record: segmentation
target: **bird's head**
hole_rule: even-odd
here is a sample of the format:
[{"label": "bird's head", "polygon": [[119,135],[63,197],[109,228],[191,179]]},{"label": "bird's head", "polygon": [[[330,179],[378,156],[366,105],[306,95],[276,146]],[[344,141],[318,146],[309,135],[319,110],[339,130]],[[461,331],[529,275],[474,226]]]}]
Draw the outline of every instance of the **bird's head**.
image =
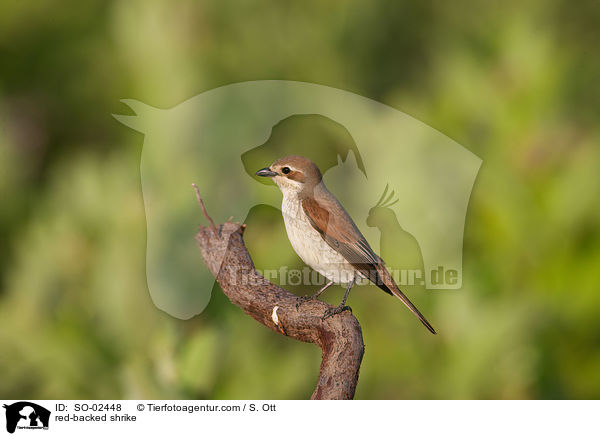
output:
[{"label": "bird's head", "polygon": [[285,194],[304,192],[311,190],[322,181],[322,176],[320,171],[316,164],[307,158],[299,156],[288,156],[279,159],[269,166],[256,172],[256,176],[271,177],[281,190]]}]

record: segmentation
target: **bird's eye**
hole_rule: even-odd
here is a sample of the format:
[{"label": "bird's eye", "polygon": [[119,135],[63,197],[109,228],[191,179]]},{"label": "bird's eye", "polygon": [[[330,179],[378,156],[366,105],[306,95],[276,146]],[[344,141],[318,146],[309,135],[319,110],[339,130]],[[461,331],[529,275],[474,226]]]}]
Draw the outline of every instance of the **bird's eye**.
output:
[{"label": "bird's eye", "polygon": [[289,167],[283,167],[282,170],[281,170],[283,174],[289,174],[291,170],[290,169]]}]

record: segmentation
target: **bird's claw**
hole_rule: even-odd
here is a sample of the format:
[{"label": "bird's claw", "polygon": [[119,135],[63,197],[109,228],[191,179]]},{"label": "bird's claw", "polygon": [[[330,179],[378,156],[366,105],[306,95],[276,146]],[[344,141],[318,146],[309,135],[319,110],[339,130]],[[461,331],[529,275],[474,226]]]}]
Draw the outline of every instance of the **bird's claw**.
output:
[{"label": "bird's claw", "polygon": [[342,304],[334,308],[331,308],[327,309],[321,319],[324,320],[336,314],[338,314],[344,311],[348,310],[352,313],[352,310],[350,306],[346,306]]}]

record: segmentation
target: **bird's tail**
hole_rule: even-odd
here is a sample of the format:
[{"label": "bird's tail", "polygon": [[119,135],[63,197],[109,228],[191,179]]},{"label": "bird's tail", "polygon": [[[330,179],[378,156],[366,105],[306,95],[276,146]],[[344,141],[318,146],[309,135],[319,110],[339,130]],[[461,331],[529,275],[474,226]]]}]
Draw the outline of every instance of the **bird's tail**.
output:
[{"label": "bird's tail", "polygon": [[375,284],[383,290],[394,295],[402,301],[407,307],[422,323],[432,334],[436,334],[435,330],[427,320],[398,287],[385,266],[382,262],[377,268],[378,278],[379,280]]}]

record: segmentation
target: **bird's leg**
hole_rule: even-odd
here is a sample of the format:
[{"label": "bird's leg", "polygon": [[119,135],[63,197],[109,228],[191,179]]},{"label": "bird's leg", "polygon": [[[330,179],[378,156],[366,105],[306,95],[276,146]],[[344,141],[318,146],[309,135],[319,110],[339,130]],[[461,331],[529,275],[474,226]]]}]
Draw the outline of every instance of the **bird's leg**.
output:
[{"label": "bird's leg", "polygon": [[297,299],[296,308],[298,308],[304,302],[316,299],[327,289],[333,284],[333,281],[328,281],[330,282],[326,284],[317,292],[314,295],[310,296],[297,297]]},{"label": "bird's leg", "polygon": [[334,315],[342,312],[348,310],[352,311],[350,307],[345,305],[350,291],[355,282],[355,278],[349,282],[343,298],[340,304],[336,307],[331,309],[327,309],[324,314],[322,318],[323,320]]}]

